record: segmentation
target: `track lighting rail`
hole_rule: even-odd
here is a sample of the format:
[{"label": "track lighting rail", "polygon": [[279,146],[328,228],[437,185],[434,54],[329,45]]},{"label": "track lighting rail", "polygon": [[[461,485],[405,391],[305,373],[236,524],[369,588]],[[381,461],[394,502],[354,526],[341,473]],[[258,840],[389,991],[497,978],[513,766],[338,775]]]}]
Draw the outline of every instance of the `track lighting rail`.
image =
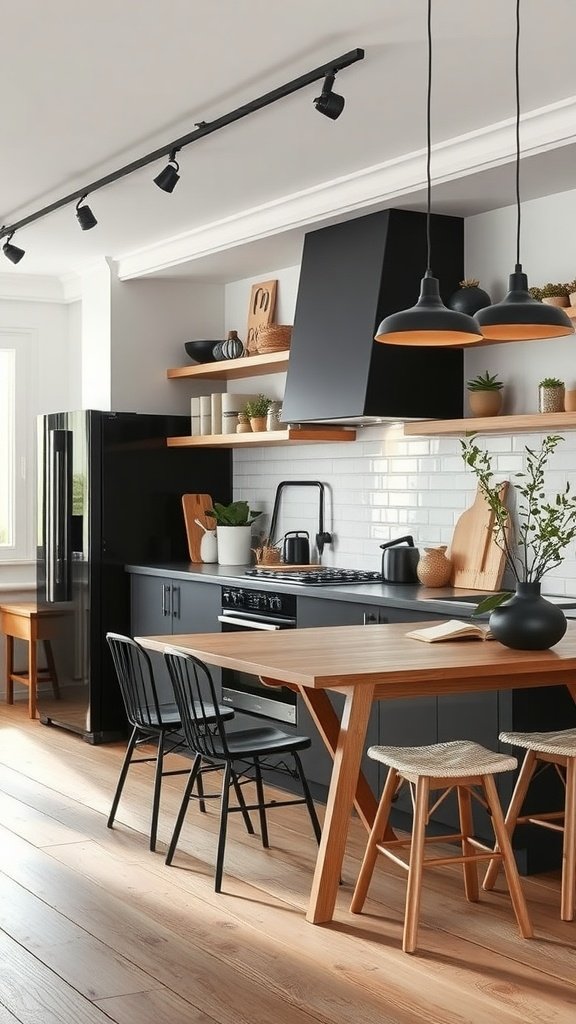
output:
[{"label": "track lighting rail", "polygon": [[84,185],[60,199],[11,224],[3,225],[0,229],[0,239],[12,235],[18,230],[65,206],[79,201],[98,190],[154,162],[210,135],[224,127],[237,121],[323,78],[334,75],[341,70],[364,58],[364,49],[356,48],[306,73],[210,122],[198,122],[195,130],[159,148],[88,184]]}]

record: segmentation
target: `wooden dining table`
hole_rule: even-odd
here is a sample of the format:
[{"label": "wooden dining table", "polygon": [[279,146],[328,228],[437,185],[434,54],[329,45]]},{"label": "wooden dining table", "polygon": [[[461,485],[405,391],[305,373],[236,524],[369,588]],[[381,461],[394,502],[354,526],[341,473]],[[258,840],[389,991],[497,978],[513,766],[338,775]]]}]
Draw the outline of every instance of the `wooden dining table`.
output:
[{"label": "wooden dining table", "polygon": [[[334,760],[321,839],[306,920],[314,924],[328,923],[333,916],[353,805],[368,829],[372,825],[377,803],[360,770],[372,702],[390,699],[565,685],[576,703],[576,622],[569,622],[566,636],[550,651],[520,651],[508,649],[496,641],[458,640],[428,643],[406,637],[407,631],[431,625],[424,623],[308,628],[265,633],[250,632],[137,637],[141,645],[160,652],[168,645],[193,655],[206,663],[259,676],[272,685],[282,684],[297,688],[311,713]],[[328,697],[329,690],[346,695],[340,721]]]}]

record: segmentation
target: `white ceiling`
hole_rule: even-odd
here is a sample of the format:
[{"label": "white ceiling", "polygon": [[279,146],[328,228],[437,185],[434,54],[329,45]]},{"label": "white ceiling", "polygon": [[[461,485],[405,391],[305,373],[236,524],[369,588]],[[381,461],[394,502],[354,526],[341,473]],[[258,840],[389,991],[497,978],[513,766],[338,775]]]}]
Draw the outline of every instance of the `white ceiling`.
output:
[{"label": "white ceiling", "polygon": [[[355,47],[365,47],[366,59],[339,73],[335,88],[347,98],[344,113],[335,123],[318,114],[311,103],[320,85],[307,88],[187,148],[180,153],[181,179],[172,196],[159,191],[151,181],[165,161],[141,170],[93,195],[91,206],[100,223],[91,232],[80,232],[71,206],[21,230],[13,240],[28,252],[17,268],[2,260],[2,272],[53,274],[77,273],[100,256],[118,257],[284,197],[421,149],[425,140],[426,0],[289,0],[288,4],[261,0],[102,0],[90,5],[73,0],[27,0],[4,9],[0,94],[3,98],[0,174],[1,223],[9,223],[193,129],[196,121],[211,120]],[[513,116],[514,110],[513,59],[515,0],[433,0],[434,57],[433,137],[436,144]],[[527,112],[576,95],[576,3],[572,0],[522,0],[522,106]],[[297,261],[303,232],[291,231],[243,249],[241,265],[233,251],[203,261],[204,276],[241,276]],[[434,208],[469,213],[512,201],[512,181],[503,168],[495,168],[472,181],[438,185]],[[525,198],[574,186],[567,149],[527,160],[523,181]],[[188,264],[164,273],[198,273],[198,267]],[[421,205],[422,193],[411,193],[402,205]]]}]

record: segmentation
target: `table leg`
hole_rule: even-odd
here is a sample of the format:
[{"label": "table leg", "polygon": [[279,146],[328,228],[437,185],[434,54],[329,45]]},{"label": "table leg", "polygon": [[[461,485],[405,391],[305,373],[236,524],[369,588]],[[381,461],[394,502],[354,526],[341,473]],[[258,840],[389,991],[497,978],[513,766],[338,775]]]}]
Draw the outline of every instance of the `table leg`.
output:
[{"label": "table leg", "polygon": [[29,695],[29,717],[33,720],[36,716],[36,703],[37,681],[37,642],[31,637],[28,644],[28,673]]},{"label": "table leg", "polygon": [[14,670],[14,640],[13,636],[7,634],[5,638],[6,643],[5,650],[6,687],[6,700],[7,704],[14,704],[14,683],[12,677]]},{"label": "table leg", "polygon": [[[326,691],[308,689],[302,686],[300,693],[311,715],[323,741],[333,760],[334,759],[340,727],[340,722],[328,695]],[[367,831],[371,831],[379,804],[363,774],[360,770],[354,800],[354,806]],[[384,838],[391,840],[395,838],[394,831],[389,827]]]},{"label": "table leg", "polygon": [[334,761],[320,846],[317,859],[307,917],[308,922],[317,924],[329,922],[333,915],[351,815],[374,691],[374,685],[364,684],[345,690],[346,699],[334,754]]}]

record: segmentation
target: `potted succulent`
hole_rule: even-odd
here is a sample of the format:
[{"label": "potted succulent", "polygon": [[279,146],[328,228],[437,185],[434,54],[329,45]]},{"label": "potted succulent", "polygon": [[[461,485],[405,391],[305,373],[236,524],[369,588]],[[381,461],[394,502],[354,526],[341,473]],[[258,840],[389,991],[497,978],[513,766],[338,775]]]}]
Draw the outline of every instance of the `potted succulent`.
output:
[{"label": "potted succulent", "polygon": [[486,291],[479,287],[479,279],[473,278],[467,278],[459,283],[460,287],[450,297],[447,304],[451,309],[471,315],[473,315],[479,310],[491,305],[491,299],[489,295]]},{"label": "potted succulent", "polygon": [[253,432],[261,432],[266,430],[266,422],[267,414],[272,401],[264,395],[260,393],[256,398],[248,401],[243,409],[248,418]]},{"label": "potted succulent", "polygon": [[213,508],[207,510],[205,514],[216,520],[216,528],[218,547],[218,563],[225,565],[244,565],[250,563],[251,545],[251,525],[262,512],[250,510],[248,502],[241,500],[225,505],[215,502]]},{"label": "potted succulent", "polygon": [[502,392],[503,384],[498,378],[496,374],[492,375],[487,372],[467,381],[468,399],[471,412],[477,416],[493,416],[499,414],[502,404]]},{"label": "potted succulent", "polygon": [[564,382],[557,378],[551,377],[547,377],[539,382],[539,412],[544,413],[564,411],[565,387]]},{"label": "potted succulent", "polygon": [[542,287],[541,292],[541,300],[547,304],[563,307],[569,306],[569,289],[567,284],[559,283],[554,284],[549,282]]},{"label": "potted succulent", "polygon": [[576,496],[571,495],[569,481],[561,492],[547,498],[545,491],[545,470],[549,458],[563,438],[555,435],[544,437],[539,451],[525,446],[525,472],[514,474],[519,482],[514,485],[518,502],[514,519],[503,500],[501,482],[495,482],[490,455],[478,447],[475,435],[460,442],[464,461],[474,474],[494,517],[493,536],[496,544],[504,552],[506,563],[516,585],[515,594],[501,593],[492,596],[479,604],[475,613],[490,612],[490,630],[495,638],[508,647],[525,650],[545,650],[557,643],[565,633],[566,623],[563,611],[540,596],[541,581],[547,572],[561,564],[565,548],[576,538]]}]

